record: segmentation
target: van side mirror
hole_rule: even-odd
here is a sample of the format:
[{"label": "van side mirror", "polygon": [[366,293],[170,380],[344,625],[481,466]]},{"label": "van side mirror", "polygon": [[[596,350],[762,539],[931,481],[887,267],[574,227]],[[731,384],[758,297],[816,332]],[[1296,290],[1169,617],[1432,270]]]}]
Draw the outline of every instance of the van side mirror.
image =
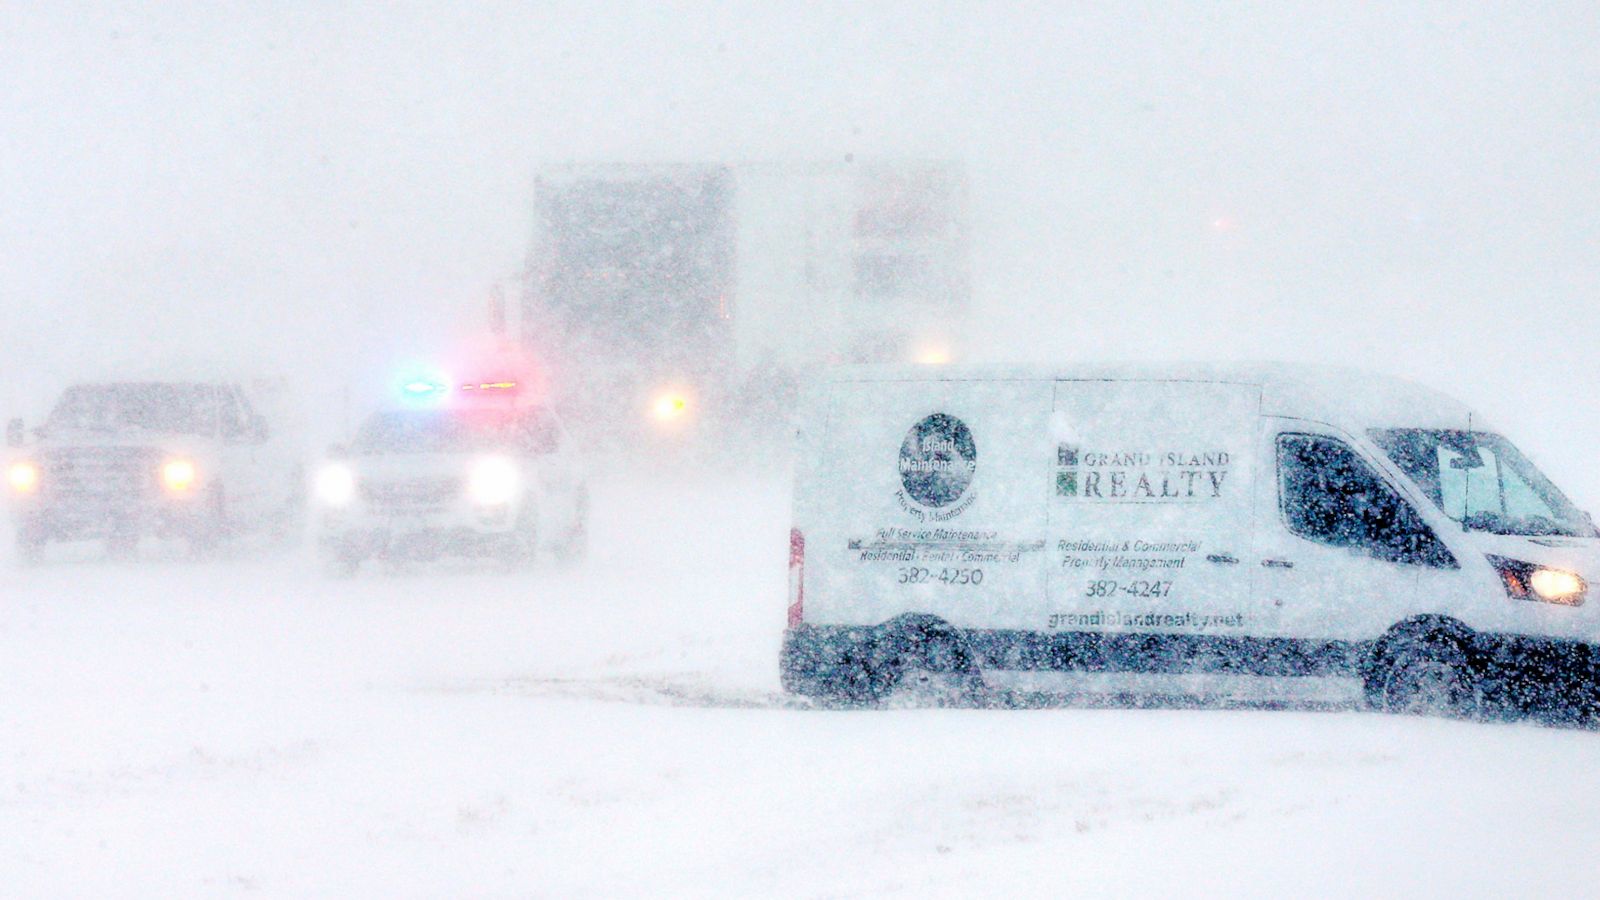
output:
[{"label": "van side mirror", "polygon": [[24,420],[20,418],[13,418],[8,421],[6,431],[6,441],[8,446],[14,448],[22,447],[25,442],[25,433]]}]

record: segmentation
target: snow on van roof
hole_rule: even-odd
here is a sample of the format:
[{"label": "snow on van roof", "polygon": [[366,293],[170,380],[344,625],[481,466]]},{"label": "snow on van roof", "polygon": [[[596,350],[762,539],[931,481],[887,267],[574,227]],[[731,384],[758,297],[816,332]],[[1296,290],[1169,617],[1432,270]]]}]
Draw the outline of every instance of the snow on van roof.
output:
[{"label": "snow on van roof", "polygon": [[1442,392],[1400,377],[1335,366],[1258,362],[1254,363],[1095,364],[1064,366],[1019,365],[883,366],[846,366],[830,369],[822,378],[828,382],[1023,380],[1201,381],[1259,385],[1262,390],[1262,413],[1318,421],[1353,431],[1387,427],[1450,428],[1485,427],[1466,405]]}]

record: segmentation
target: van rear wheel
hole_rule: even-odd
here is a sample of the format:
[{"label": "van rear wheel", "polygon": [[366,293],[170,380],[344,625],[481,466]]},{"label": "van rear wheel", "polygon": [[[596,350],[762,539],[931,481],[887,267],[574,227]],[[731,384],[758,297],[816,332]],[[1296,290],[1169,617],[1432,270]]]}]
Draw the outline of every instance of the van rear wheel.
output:
[{"label": "van rear wheel", "polygon": [[1401,714],[1471,717],[1478,711],[1478,684],[1465,649],[1459,641],[1441,634],[1399,638],[1384,648],[1364,681],[1364,688],[1369,704],[1378,709]]},{"label": "van rear wheel", "polygon": [[886,698],[891,706],[937,707],[971,705],[979,699],[983,685],[981,676],[973,665],[963,642],[954,634],[941,630],[921,630],[908,635],[905,649],[895,663],[893,684],[888,689]]}]

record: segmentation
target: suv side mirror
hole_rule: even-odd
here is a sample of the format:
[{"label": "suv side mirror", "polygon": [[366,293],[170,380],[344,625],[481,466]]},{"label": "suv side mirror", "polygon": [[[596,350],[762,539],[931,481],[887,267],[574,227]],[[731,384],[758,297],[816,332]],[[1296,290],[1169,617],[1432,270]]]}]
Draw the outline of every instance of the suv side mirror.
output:
[{"label": "suv side mirror", "polygon": [[25,442],[25,430],[23,418],[13,418],[8,421],[6,431],[6,441],[8,446],[13,448],[22,447]]}]

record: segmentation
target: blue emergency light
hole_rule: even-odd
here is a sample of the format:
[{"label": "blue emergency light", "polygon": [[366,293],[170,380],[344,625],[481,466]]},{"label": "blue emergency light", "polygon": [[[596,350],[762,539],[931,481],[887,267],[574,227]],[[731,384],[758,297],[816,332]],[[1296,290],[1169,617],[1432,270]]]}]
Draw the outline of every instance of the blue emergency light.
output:
[{"label": "blue emergency light", "polygon": [[444,390],[444,385],[422,380],[414,380],[403,385],[402,390],[408,395],[414,397],[424,397],[439,393]]}]

